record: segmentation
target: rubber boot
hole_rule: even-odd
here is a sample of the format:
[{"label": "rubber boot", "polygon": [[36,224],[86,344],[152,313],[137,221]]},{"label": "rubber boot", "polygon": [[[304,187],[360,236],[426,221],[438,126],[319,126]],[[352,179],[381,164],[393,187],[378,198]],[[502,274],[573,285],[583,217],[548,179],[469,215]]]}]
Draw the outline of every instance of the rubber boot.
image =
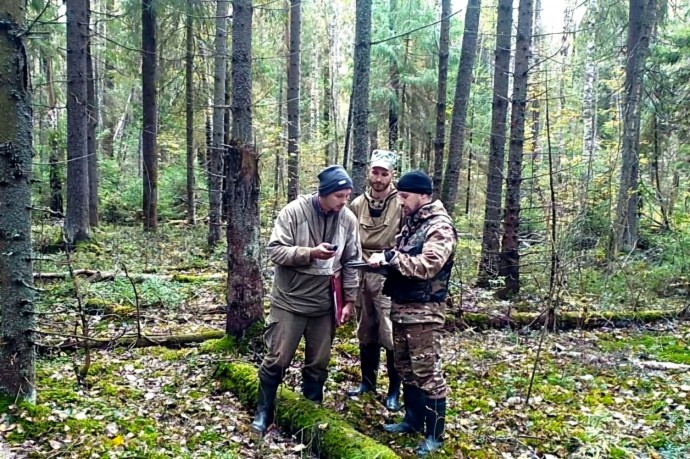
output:
[{"label": "rubber boot", "polygon": [[425,457],[443,447],[443,438],[445,426],[446,402],[446,398],[432,400],[425,397],[426,398],[425,407],[425,439],[415,451],[418,457]]},{"label": "rubber boot", "polygon": [[359,396],[365,393],[375,391],[376,387],[378,370],[380,359],[380,354],[381,346],[378,344],[370,344],[366,345],[360,345],[360,355],[362,379],[360,384],[356,389],[350,390],[346,393],[350,396]]},{"label": "rubber boot", "polygon": [[258,396],[257,411],[254,419],[251,425],[252,429],[263,435],[274,420],[275,410],[275,402],[277,391],[279,385],[266,382],[260,381]]},{"label": "rubber boot", "polygon": [[401,409],[400,400],[401,379],[394,365],[394,354],[392,350],[386,350],[387,366],[389,381],[388,391],[385,404],[389,411],[398,411]]},{"label": "rubber boot", "polygon": [[307,379],[303,377],[302,386],[302,390],[304,397],[313,402],[317,404],[321,404],[323,400],[323,392],[324,382],[320,382]]},{"label": "rubber boot", "polygon": [[403,396],[405,407],[405,415],[402,421],[396,424],[388,424],[383,427],[387,432],[394,433],[405,433],[405,434],[421,432],[424,426],[424,394],[420,389],[412,385],[405,384],[403,387]]}]

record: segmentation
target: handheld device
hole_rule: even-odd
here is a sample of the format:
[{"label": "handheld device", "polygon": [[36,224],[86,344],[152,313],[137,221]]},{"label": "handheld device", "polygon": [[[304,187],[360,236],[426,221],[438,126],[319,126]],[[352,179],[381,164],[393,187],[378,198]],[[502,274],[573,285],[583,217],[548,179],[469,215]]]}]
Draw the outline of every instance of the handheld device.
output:
[{"label": "handheld device", "polygon": [[339,246],[336,244],[332,244],[329,246],[329,250],[333,251],[337,251]]}]

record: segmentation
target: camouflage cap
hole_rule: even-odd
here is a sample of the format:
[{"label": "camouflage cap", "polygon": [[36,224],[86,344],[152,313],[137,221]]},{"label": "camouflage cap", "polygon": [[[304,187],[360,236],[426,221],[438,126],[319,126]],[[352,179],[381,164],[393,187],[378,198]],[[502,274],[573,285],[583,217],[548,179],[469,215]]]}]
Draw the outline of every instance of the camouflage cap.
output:
[{"label": "camouflage cap", "polygon": [[385,169],[389,171],[393,171],[396,167],[398,156],[397,152],[393,151],[377,149],[372,152],[371,158],[369,163],[370,167],[380,167]]}]

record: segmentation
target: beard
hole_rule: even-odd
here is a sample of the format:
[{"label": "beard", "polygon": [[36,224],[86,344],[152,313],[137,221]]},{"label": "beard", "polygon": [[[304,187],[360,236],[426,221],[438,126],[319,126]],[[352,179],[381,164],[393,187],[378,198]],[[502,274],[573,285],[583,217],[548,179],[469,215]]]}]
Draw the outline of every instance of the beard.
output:
[{"label": "beard", "polygon": [[384,191],[389,187],[390,183],[372,182],[370,182],[370,187],[374,190],[378,192],[380,192]]}]

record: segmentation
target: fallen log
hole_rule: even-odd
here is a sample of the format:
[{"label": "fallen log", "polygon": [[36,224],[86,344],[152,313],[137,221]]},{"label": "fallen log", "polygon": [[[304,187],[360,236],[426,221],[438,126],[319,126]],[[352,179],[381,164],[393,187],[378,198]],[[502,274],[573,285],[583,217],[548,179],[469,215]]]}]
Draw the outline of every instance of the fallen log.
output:
[{"label": "fallen log", "polygon": [[690,371],[690,365],[671,362],[657,361],[649,361],[633,360],[632,363],[636,366],[642,368],[653,370],[675,372],[686,372]]},{"label": "fallen log", "polygon": [[[671,310],[649,310],[634,312],[614,311],[585,313],[564,311],[556,314],[554,328],[558,330],[609,328],[625,328],[635,324],[647,324],[667,320],[674,320],[688,318],[683,314],[683,310],[675,309]],[[459,326],[482,329],[519,329],[527,327],[533,329],[538,329],[547,324],[549,314],[543,313],[514,312],[509,315],[495,315],[479,312],[460,309],[456,314],[449,313],[446,322],[447,327]]]},{"label": "fallen log", "polygon": [[[215,330],[196,334],[184,335],[143,335],[140,337],[129,335],[111,339],[104,339],[88,338],[90,349],[110,349],[118,347],[122,347],[139,348],[159,346],[173,348],[179,348],[191,344],[199,343],[214,339],[219,339],[225,336],[225,332]],[[75,351],[86,347],[85,339],[79,336],[48,332],[38,331],[39,334],[50,336],[59,336],[68,338],[68,341],[53,345],[41,343],[36,344],[37,352],[42,353],[48,353],[52,351]]]},{"label": "fallen log", "polygon": [[[345,459],[366,459],[370,458],[389,459],[400,457],[388,447],[357,431],[340,416],[307,400],[300,395],[283,386],[279,391],[275,422],[288,432],[301,435],[302,444],[311,444],[314,451],[319,457]],[[256,402],[258,387],[258,375],[254,366],[237,362],[227,362],[218,364],[213,377],[220,381],[222,389],[233,392],[246,405],[253,406]]]},{"label": "fallen log", "polygon": [[[136,283],[141,283],[147,280],[172,281],[184,283],[189,283],[226,280],[227,276],[225,273],[199,274],[182,274],[184,273],[168,274],[137,273],[139,274],[130,274],[129,277]],[[73,271],[75,276],[85,278],[89,282],[93,282],[112,281],[116,279],[128,279],[124,273],[84,269],[78,269]],[[38,273],[33,274],[34,280],[46,282],[53,280],[64,280],[70,277],[69,272],[60,272]]]}]

